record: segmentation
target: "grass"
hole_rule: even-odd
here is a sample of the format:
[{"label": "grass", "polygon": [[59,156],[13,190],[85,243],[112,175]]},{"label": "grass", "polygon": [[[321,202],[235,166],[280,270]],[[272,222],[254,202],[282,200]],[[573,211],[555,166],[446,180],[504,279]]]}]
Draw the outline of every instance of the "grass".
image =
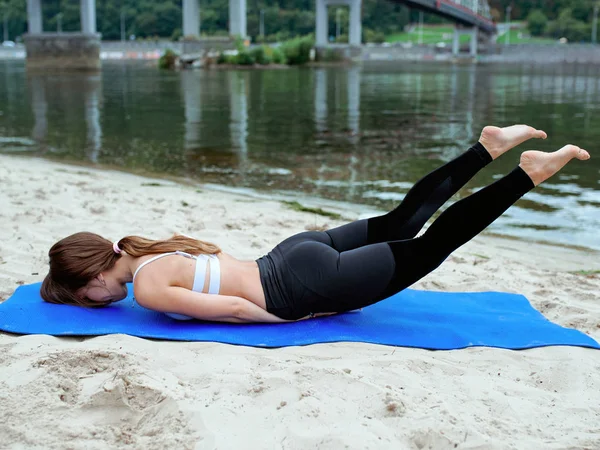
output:
[{"label": "grass", "polygon": [[[556,40],[551,38],[535,37],[529,36],[527,30],[510,29],[509,34],[509,43],[512,44],[528,43],[543,44],[551,44],[556,43]],[[505,33],[498,36],[497,43],[501,45],[505,43],[506,39],[506,33]]]},{"label": "grass", "polygon": [[342,217],[340,214],[328,211],[318,208],[307,207],[303,205],[296,201],[284,201],[283,203],[291,209],[296,211],[307,212],[316,214],[334,219],[341,219]]},{"label": "grass", "polygon": [[[434,27],[424,26],[422,34],[423,44],[436,44],[439,42],[451,43],[453,36],[453,27]],[[407,33],[396,33],[386,37],[386,42],[392,43],[399,42],[407,43],[411,42],[415,44],[419,42],[419,30],[417,27],[414,31]],[[468,36],[461,36],[461,42],[468,42]]]},{"label": "grass", "polygon": [[[449,27],[431,26],[424,26],[422,35],[423,37],[423,44],[436,44],[442,42],[446,44],[452,44],[454,28],[450,26]],[[509,31],[509,42],[512,44],[526,43],[547,44],[555,43],[557,41],[550,38],[530,37],[526,29],[513,29]],[[395,33],[386,37],[386,42],[393,43],[399,42],[404,43],[410,42],[416,44],[419,42],[419,27],[408,33]],[[460,36],[460,44],[468,43],[470,39],[467,35]],[[497,43],[504,44],[506,37],[506,32],[498,37]]]},{"label": "grass", "polygon": [[570,273],[578,275],[587,276],[592,276],[600,274],[600,270],[579,270],[577,271],[572,271],[568,273]]}]

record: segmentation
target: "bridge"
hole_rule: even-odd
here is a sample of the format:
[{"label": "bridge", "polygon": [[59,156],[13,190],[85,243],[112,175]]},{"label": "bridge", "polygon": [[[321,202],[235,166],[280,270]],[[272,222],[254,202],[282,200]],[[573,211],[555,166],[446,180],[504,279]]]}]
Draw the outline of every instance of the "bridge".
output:
[{"label": "bridge", "polygon": [[[97,32],[96,23],[96,0],[80,0],[81,21],[82,33],[44,33],[42,25],[42,0],[27,0],[28,32],[25,36],[28,67],[41,69],[52,68],[98,69],[100,65],[99,53],[100,49],[100,36]],[[459,53],[459,39],[461,34],[470,34],[470,52],[473,57],[477,54],[478,32],[489,36],[496,32],[496,26],[491,17],[488,0],[389,0],[444,17],[456,23],[453,44],[454,55]],[[362,0],[316,0],[316,47],[325,47],[328,43],[328,5],[344,5],[349,7],[349,45],[360,46],[362,42],[361,12]],[[183,30],[184,38],[200,38],[200,0],[182,0]],[[246,0],[229,0],[229,29],[230,35],[246,36]]]},{"label": "bridge", "polygon": [[[496,32],[496,25],[491,17],[489,5],[487,0],[391,0],[391,1],[404,4],[412,8],[435,14],[443,17],[456,23],[453,44],[453,53],[458,54],[459,50],[460,34],[469,34],[471,38],[470,43],[470,52],[473,57],[477,52],[478,31],[490,36]],[[327,45],[328,25],[328,18],[327,7],[333,5],[344,5],[349,7],[350,11],[349,41],[350,45],[360,45],[362,32],[360,15],[361,7],[361,0],[316,0],[316,47],[323,47]]]},{"label": "bridge", "polygon": [[488,2],[485,0],[458,0],[454,1],[446,0],[391,0],[405,4],[411,8],[418,9],[438,15],[462,25],[466,27],[476,27],[481,31],[490,34],[496,33],[496,25],[492,19]]}]

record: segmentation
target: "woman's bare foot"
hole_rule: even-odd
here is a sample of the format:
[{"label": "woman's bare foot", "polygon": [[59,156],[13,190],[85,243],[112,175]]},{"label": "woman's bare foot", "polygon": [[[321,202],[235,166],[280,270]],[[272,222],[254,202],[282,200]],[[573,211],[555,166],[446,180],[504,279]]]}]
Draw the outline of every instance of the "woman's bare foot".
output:
[{"label": "woman's bare foot", "polygon": [[571,159],[576,158],[580,160],[585,160],[590,159],[590,154],[585,150],[573,145],[567,145],[557,151],[551,153],[547,153],[539,151],[527,151],[522,154],[519,165],[529,176],[536,186],[556,173],[566,165]]},{"label": "woman's bare foot", "polygon": [[479,141],[487,150],[494,160],[507,151],[532,138],[537,138],[546,139],[547,135],[545,132],[526,125],[515,125],[507,127],[501,128],[493,126],[486,126],[483,130]]}]

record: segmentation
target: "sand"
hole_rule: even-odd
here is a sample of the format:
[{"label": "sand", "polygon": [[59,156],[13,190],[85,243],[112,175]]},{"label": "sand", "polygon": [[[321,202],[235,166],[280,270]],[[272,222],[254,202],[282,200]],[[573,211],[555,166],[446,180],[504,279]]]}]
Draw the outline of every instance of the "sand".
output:
[{"label": "sand", "polygon": [[[20,336],[0,332],[0,448],[87,449],[129,448],[144,449],[280,448],[287,449],[455,449],[533,449],[600,449],[600,351],[560,346],[518,351],[483,348],[433,352],[425,350],[352,343],[325,344],[277,349],[261,349],[212,343],[165,342],[121,335],[86,338],[60,338],[43,335]],[[40,159],[0,155],[0,301],[6,300],[19,284],[41,281],[47,269],[47,251],[53,242],[71,233],[88,229],[114,240],[130,233],[160,238],[177,231],[215,242],[228,252],[242,259],[254,259],[264,254],[285,237],[308,228],[335,226],[344,222],[291,210],[277,200],[223,192],[211,186],[187,185],[114,171],[66,165]],[[572,271],[600,269],[599,253],[483,235],[461,248],[437,270],[413,287],[447,291],[474,291],[493,290],[522,293],[549,319],[600,339],[600,276],[576,274]],[[361,212],[357,211],[343,211],[344,217],[357,218]]]}]

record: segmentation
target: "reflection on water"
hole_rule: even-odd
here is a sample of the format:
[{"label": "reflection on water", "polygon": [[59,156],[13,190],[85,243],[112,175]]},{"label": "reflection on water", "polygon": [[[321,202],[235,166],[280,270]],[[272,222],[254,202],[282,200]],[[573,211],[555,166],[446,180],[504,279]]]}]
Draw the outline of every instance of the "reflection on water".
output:
[{"label": "reflection on water", "polygon": [[[550,139],[522,146],[550,151],[570,142],[589,149],[593,156],[600,132],[594,117],[600,107],[600,78],[592,68],[467,66],[414,65],[354,67],[339,69],[244,71],[206,71],[162,72],[138,63],[106,64],[101,74],[27,75],[20,61],[0,61],[0,150],[21,151],[68,159],[162,172],[194,178],[200,181],[323,197],[387,209],[393,207],[422,175],[458,155],[476,141],[484,124],[529,123],[548,132]],[[585,163],[576,162],[547,183],[529,194],[491,227],[495,232],[600,248],[600,186],[599,181],[600,157]],[[466,196],[510,171],[518,161],[519,149],[493,163],[471,181],[457,197]]]}]

